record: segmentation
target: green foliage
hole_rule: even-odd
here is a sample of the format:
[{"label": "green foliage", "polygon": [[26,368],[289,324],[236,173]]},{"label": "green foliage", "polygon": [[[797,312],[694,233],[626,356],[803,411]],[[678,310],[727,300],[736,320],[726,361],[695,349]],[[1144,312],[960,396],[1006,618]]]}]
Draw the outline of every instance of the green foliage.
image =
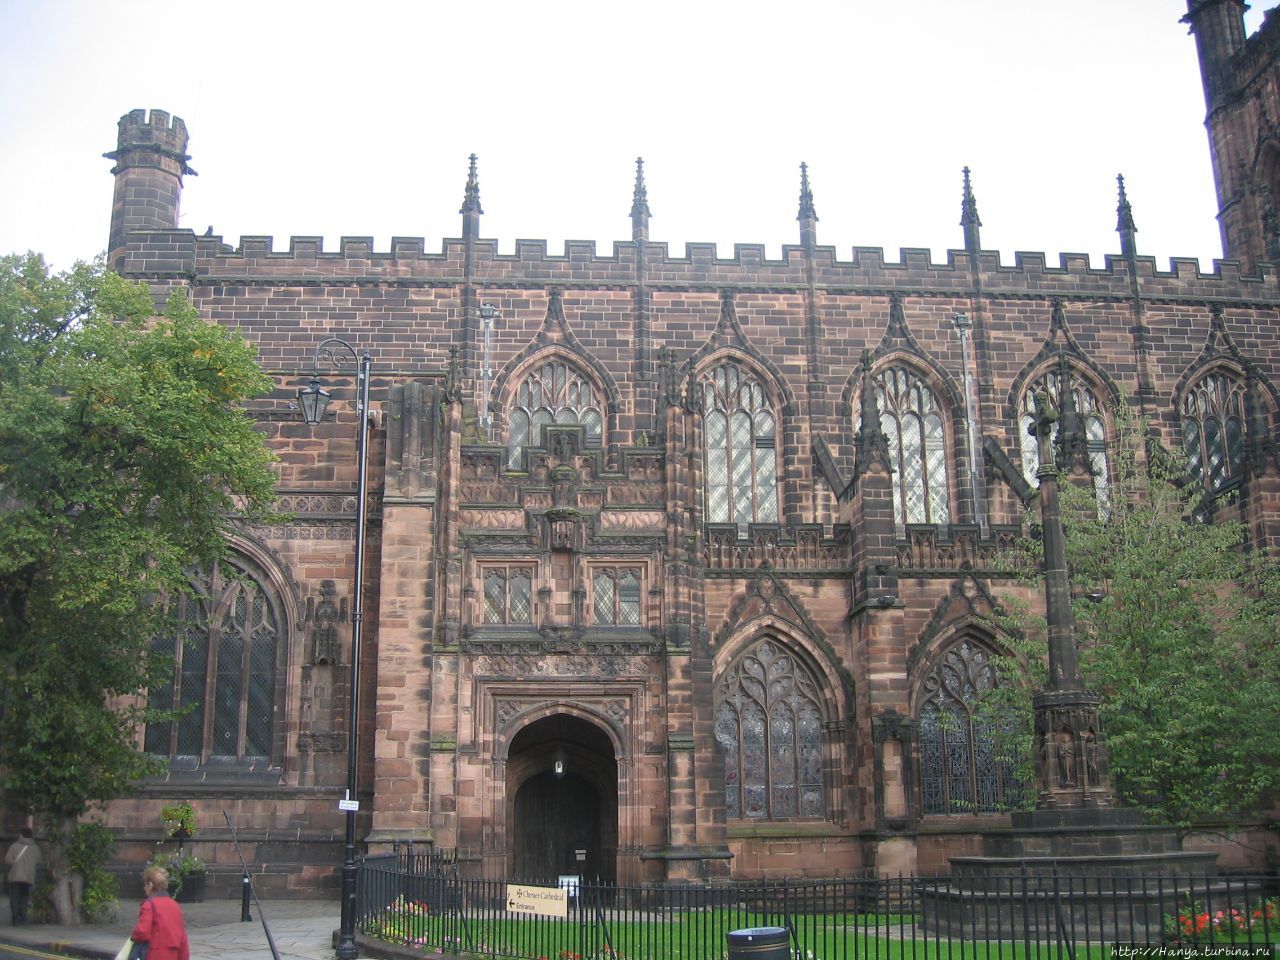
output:
[{"label": "green foliage", "polygon": [[269,388],[249,345],[232,332],[203,320],[177,292],[159,318],[149,290],[88,264],[51,276],[39,255],[0,257],[0,641],[0,787],[10,810],[35,814],[53,826],[125,793],[137,779],[156,770],[155,762],[136,748],[136,727],[149,717],[144,706],[119,706],[172,665],[149,655],[150,639],[165,626],[165,605],[153,601],[188,589],[188,570],[215,565],[227,550],[226,532],[234,515],[255,523],[269,520],[275,480],[269,453],[241,405]]},{"label": "green foliage", "polygon": [[163,869],[169,874],[169,893],[176,897],[189,874],[204,872],[206,868],[202,858],[180,850],[175,852],[157,852],[147,863],[146,867],[158,867]]},{"label": "green foliage", "polygon": [[[1280,575],[1273,558],[1245,549],[1246,530],[1239,522],[1203,523],[1195,519],[1204,492],[1196,483],[1186,483],[1180,464],[1152,443],[1148,448],[1145,428],[1122,403],[1117,412],[1118,441],[1109,510],[1099,512],[1091,491],[1063,482],[1061,498],[1068,561],[1077,598],[1074,607],[1082,670],[1088,687],[1104,696],[1101,713],[1109,750],[1113,787],[1125,802],[1142,807],[1152,818],[1185,825],[1204,815],[1233,815],[1256,807],[1280,782]],[[1020,649],[1027,662],[1044,664],[1043,629],[1027,629]]]},{"label": "green foliage", "polygon": [[115,843],[114,835],[102,822],[88,819],[78,824],[67,851],[69,864],[84,879],[80,906],[83,917],[90,922],[103,922],[113,918],[118,907],[118,885],[116,877],[105,870],[104,865],[113,854]]},{"label": "green foliage", "polygon": [[168,836],[172,838],[181,836],[182,839],[187,839],[195,835],[195,818],[194,811],[190,803],[184,801],[179,803],[162,807],[161,818]]}]

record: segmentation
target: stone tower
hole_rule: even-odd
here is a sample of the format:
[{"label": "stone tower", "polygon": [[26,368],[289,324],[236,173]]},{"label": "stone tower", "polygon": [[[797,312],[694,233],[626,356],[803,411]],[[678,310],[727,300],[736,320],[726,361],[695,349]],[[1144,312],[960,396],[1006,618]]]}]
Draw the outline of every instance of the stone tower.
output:
[{"label": "stone tower", "polygon": [[196,174],[186,163],[191,158],[186,152],[188,135],[184,120],[161,110],[146,111],[139,109],[122,116],[118,123],[118,148],[103,155],[116,163],[112,170],[115,180],[108,249],[108,265],[118,270],[127,234],[135,231],[175,229],[178,225],[183,176]]},{"label": "stone tower", "polygon": [[1280,226],[1273,203],[1280,185],[1280,94],[1276,82],[1280,74],[1280,21],[1271,10],[1255,35],[1245,38],[1244,12],[1249,8],[1243,0],[1188,0],[1188,12],[1183,19],[1195,36],[1205,96],[1210,147],[1219,208],[1218,216],[1225,258],[1239,260],[1251,271],[1260,262],[1280,259]]}]

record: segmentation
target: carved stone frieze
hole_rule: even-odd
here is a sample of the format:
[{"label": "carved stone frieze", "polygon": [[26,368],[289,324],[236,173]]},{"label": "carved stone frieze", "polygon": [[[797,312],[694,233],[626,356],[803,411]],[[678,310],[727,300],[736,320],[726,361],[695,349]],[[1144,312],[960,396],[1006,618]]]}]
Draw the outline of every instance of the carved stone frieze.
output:
[{"label": "carved stone frieze", "polygon": [[463,507],[460,511],[460,522],[463,527],[490,529],[525,529],[525,511],[518,507],[492,508]]},{"label": "carved stone frieze", "polygon": [[644,483],[627,481],[625,482],[609,483],[606,489],[606,503],[613,505],[631,504],[644,505],[661,505],[665,503],[666,495],[665,487],[659,483]]},{"label": "carved stone frieze", "polygon": [[490,482],[468,481],[459,482],[459,495],[461,503],[498,503],[507,504],[520,502],[520,494],[518,486],[513,483],[488,481]]},{"label": "carved stone frieze", "polygon": [[660,531],[665,529],[665,515],[663,511],[610,510],[606,509],[599,514],[599,529],[603,531],[610,530],[627,530]]},{"label": "carved stone frieze", "polygon": [[525,678],[563,678],[647,676],[653,668],[649,658],[640,656],[612,655],[589,656],[485,654],[476,658],[473,669],[474,676]]}]

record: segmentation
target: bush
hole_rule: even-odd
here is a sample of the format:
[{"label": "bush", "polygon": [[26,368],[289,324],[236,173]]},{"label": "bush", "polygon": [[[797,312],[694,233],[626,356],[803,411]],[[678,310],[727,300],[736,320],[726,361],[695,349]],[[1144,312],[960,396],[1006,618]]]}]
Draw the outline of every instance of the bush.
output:
[{"label": "bush", "polygon": [[91,923],[107,922],[115,918],[118,907],[118,879],[104,869],[104,865],[113,855],[115,844],[114,835],[103,823],[93,820],[78,823],[67,851],[70,867],[82,876],[83,884],[81,893],[80,910],[84,919]]}]

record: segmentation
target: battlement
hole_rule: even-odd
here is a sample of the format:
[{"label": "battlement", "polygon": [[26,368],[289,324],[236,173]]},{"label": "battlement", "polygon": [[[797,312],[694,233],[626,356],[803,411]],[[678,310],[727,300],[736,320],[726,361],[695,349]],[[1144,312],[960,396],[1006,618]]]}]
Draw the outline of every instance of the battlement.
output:
[{"label": "battlement", "polygon": [[[801,246],[785,245],[779,258],[767,258],[763,244],[736,244],[731,257],[721,257],[715,243],[687,243],[683,256],[672,255],[666,243],[645,242],[645,257],[640,258],[636,241],[615,241],[609,253],[598,253],[594,241],[566,241],[563,253],[550,253],[544,240],[516,240],[514,252],[500,254],[498,241],[487,239],[473,242],[470,275],[465,274],[467,243],[460,239],[443,239],[438,251],[429,251],[423,238],[394,237],[388,250],[377,250],[371,237],[343,236],[332,250],[317,236],[292,236],[281,250],[269,236],[246,236],[234,247],[215,234],[197,236],[186,230],[139,231],[130,237],[125,271],[140,276],[174,271],[209,282],[233,282],[254,285],[359,285],[452,286],[465,282],[492,288],[568,287],[677,289],[799,290],[807,286],[806,251]],[[1280,299],[1273,265],[1263,262],[1250,274],[1235,260],[1216,260],[1208,272],[1193,258],[1171,258],[1166,267],[1150,256],[1135,257],[1132,269],[1124,257],[1108,255],[1100,266],[1083,253],[1063,253],[1052,259],[1042,252],[1017,252],[1010,264],[996,251],[980,251],[975,258],[964,250],[950,250],[940,263],[924,248],[903,248],[891,260],[880,247],[854,247],[844,259],[834,246],[812,248],[813,282],[832,294],[856,290],[967,296],[976,279],[988,294],[1015,297],[1121,300],[1131,299],[1135,279],[1144,298],[1221,298],[1273,303]]]},{"label": "battlement", "polygon": [[116,150],[103,154],[107,158],[117,161],[117,166],[111,171],[114,175],[134,165],[155,165],[146,163],[147,155],[165,158],[177,165],[179,174],[196,174],[186,163],[192,158],[186,152],[189,136],[184,120],[159,109],[150,110],[136,109],[119,118]]}]

